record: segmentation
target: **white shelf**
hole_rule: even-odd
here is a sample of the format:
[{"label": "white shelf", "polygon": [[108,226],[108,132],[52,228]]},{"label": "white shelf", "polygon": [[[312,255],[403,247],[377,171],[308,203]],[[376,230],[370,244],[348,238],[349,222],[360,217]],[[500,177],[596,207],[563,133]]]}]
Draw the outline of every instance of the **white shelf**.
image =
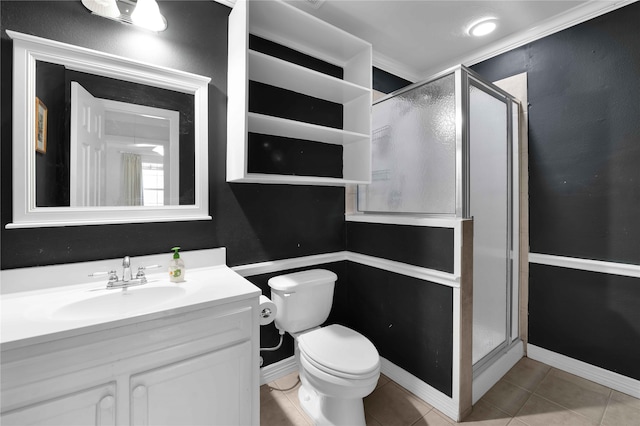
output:
[{"label": "white shelf", "polygon": [[[229,18],[228,122],[227,127],[227,181],[281,184],[326,185],[366,184],[371,182],[371,118],[372,52],[370,44],[279,0],[265,0],[257,1],[237,0]],[[256,133],[343,146],[342,178],[252,173],[248,172],[248,133]],[[338,129],[288,119],[248,112],[248,80],[255,81],[343,105],[343,129]],[[249,33],[343,68],[343,79],[336,78],[260,52],[249,50]]]},{"label": "white shelf", "polygon": [[[346,68],[368,48],[370,52],[370,44],[346,32],[281,1],[262,0],[260,1],[251,1],[249,7],[249,32],[253,34],[267,39],[325,61]],[[345,76],[345,80],[367,87],[367,75],[371,75],[371,64],[369,60],[369,68],[358,77]]]},{"label": "white shelf", "polygon": [[295,92],[341,104],[347,103],[365,95],[371,100],[371,90],[367,88],[276,58],[259,52],[249,51],[249,79],[255,81],[290,90]]},{"label": "white shelf", "polygon": [[367,134],[357,133],[318,125],[254,113],[248,113],[248,131],[252,133],[257,133],[320,142],[331,144],[344,145],[359,141],[371,137]]}]

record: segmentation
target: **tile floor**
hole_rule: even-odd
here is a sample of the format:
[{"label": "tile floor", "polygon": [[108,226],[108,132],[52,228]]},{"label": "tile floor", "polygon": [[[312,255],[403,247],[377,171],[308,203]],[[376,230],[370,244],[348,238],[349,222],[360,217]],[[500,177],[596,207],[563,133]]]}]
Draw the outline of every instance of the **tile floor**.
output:
[{"label": "tile floor", "polygon": [[[447,426],[455,424],[497,426],[552,426],[569,425],[640,426],[640,400],[524,357],[475,405],[471,414],[460,423],[453,422],[431,406],[382,375],[375,391],[364,400],[367,426]],[[300,385],[296,372],[261,387],[261,426],[307,426],[312,424],[301,408],[297,398],[297,391]]]}]

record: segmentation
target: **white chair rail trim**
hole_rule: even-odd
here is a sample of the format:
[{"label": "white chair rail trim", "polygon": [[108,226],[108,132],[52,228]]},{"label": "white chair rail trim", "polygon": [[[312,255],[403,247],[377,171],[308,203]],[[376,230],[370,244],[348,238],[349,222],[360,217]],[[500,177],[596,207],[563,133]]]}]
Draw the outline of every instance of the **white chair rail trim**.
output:
[{"label": "white chair rail trim", "polygon": [[292,269],[310,267],[330,263],[342,261],[350,261],[395,273],[456,288],[460,288],[460,278],[458,275],[390,260],[348,251],[341,251],[332,253],[278,260],[235,266],[231,268],[240,275],[245,277],[269,273],[284,271]]},{"label": "white chair rail trim", "polygon": [[529,263],[548,265],[580,270],[604,273],[608,274],[632,277],[640,278],[640,265],[629,264],[594,260],[535,253],[529,253]]}]

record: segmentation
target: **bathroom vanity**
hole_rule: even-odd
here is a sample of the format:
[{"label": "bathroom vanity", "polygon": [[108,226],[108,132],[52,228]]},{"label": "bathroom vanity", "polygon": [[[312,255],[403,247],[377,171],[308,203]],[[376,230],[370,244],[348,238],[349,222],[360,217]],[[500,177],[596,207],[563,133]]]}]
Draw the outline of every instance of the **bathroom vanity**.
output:
[{"label": "bathroom vanity", "polygon": [[224,249],[205,250],[207,260],[216,259],[215,265],[187,270],[187,280],[180,284],[169,283],[165,273],[151,274],[147,284],[126,289],[106,290],[103,281],[77,285],[6,294],[2,296],[2,385],[0,422],[4,425],[34,424],[39,425],[246,425],[259,423],[258,299],[260,290],[224,265]]}]

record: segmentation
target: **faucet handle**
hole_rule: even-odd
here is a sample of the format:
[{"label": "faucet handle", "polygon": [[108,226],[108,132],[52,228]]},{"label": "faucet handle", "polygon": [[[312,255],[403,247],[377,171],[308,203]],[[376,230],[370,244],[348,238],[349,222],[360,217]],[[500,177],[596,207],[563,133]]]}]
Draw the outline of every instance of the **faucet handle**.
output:
[{"label": "faucet handle", "polygon": [[136,278],[136,279],[140,279],[145,278],[145,273],[144,271],[148,269],[153,269],[162,267],[163,266],[159,264],[155,264],[153,265],[143,266],[139,266],[137,271]]},{"label": "faucet handle", "polygon": [[137,269],[142,269],[144,270],[149,269],[153,269],[162,267],[162,265],[158,264],[154,264],[152,265],[142,266]]},{"label": "faucet handle", "polygon": [[118,277],[116,271],[114,270],[110,270],[112,271],[109,271],[108,283],[114,283],[118,281]]},{"label": "faucet handle", "polygon": [[108,282],[110,283],[114,283],[118,281],[118,279],[117,274],[115,270],[112,270],[108,272],[95,272],[91,274],[87,275],[90,277],[97,277],[101,276],[108,275]]}]

